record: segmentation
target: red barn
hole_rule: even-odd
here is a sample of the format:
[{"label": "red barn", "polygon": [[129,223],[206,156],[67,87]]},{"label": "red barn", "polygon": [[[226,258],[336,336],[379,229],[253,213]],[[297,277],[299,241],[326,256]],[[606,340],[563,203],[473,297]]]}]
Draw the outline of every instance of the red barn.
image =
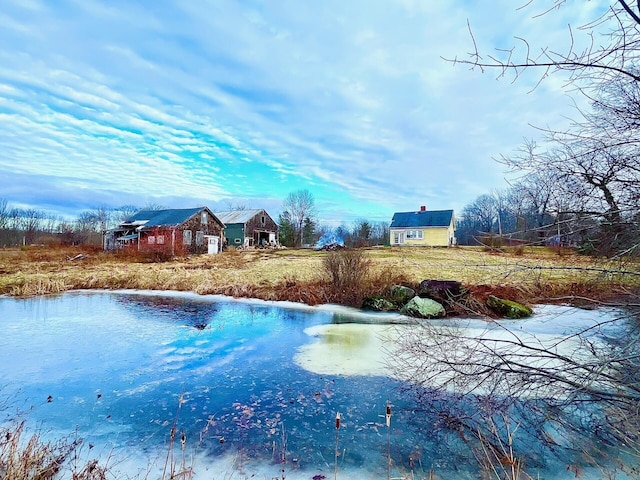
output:
[{"label": "red barn", "polygon": [[126,219],[116,228],[108,231],[105,235],[104,246],[106,250],[113,250],[123,248],[128,246],[142,252],[160,252],[174,255],[208,253],[218,253],[224,242],[224,225],[217,216],[206,207],[185,209],[143,210]]}]

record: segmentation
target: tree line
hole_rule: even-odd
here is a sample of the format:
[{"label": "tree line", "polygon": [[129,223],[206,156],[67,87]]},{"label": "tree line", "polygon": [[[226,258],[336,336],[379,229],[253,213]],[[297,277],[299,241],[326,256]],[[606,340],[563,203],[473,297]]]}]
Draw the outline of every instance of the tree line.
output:
[{"label": "tree line", "polygon": [[[99,207],[81,212],[75,219],[69,220],[41,209],[10,207],[7,199],[0,199],[0,247],[13,247],[37,244],[62,245],[102,245],[104,231],[115,226],[140,209],[136,206],[126,205],[117,208]],[[151,206],[149,208],[160,208]]]},{"label": "tree line", "polygon": [[307,189],[289,193],[283,202],[282,211],[278,216],[279,238],[282,245],[289,247],[313,247],[326,233],[332,233],[334,238],[340,239],[346,247],[360,247],[389,244],[389,222],[375,222],[362,218],[355,221],[350,225],[342,224],[335,228],[325,225],[321,225],[317,220],[317,212],[314,195]]},{"label": "tree line", "polygon": [[[571,92],[581,96],[589,106],[579,110],[567,129],[538,128],[541,134],[539,141],[526,141],[517,152],[497,158],[520,180],[507,190],[480,196],[462,212],[462,220],[458,225],[458,236],[462,243],[471,243],[486,234],[537,242],[557,241],[574,245],[599,254],[610,255],[635,253],[638,247],[640,220],[638,213],[640,198],[640,77],[640,6],[618,0],[602,11],[599,17],[575,30],[586,34],[587,46],[579,49],[571,25],[568,34],[571,40],[565,52],[552,45],[535,50],[527,39],[518,37],[514,48],[483,54],[473,40],[474,51],[467,58],[451,60],[484,71],[492,70],[498,73],[498,78],[510,76],[516,82],[527,70],[540,72],[540,82],[553,75],[561,77]],[[538,7],[542,10],[533,18],[543,18],[559,8],[570,8],[562,1],[556,0],[552,8]],[[529,7],[536,8],[539,2],[527,2]]]},{"label": "tree line", "polygon": [[604,84],[593,99],[593,111],[586,114],[568,130],[562,132],[547,130],[541,146],[529,140],[513,155],[500,157],[499,161],[508,166],[521,179],[507,189],[481,195],[463,209],[457,228],[458,243],[465,245],[484,243],[519,243],[576,247],[584,252],[612,256],[620,253],[631,254],[637,253],[640,234],[640,167],[639,142],[636,138],[640,124],[640,89],[636,81],[625,86],[625,93],[618,92],[618,96],[633,96],[637,111],[633,115],[631,104],[611,103],[611,83]]},{"label": "tree line", "polygon": [[[40,209],[11,207],[6,199],[0,199],[0,248],[39,244],[58,245],[102,245],[104,231],[113,228],[141,209],[134,205],[125,205],[114,208],[103,206],[83,211],[74,219],[69,220]],[[326,233],[331,231],[344,241],[345,246],[354,247],[381,245],[388,243],[389,224],[385,222],[374,222],[364,219],[358,219],[350,226],[343,224],[335,228],[320,224],[317,218],[317,212],[314,195],[307,190],[300,190],[289,194],[283,202],[282,211],[278,217],[280,243],[285,246],[292,247],[312,246]],[[247,205],[229,203],[226,207],[230,210],[247,210]],[[148,204],[143,209],[152,210],[168,208],[155,204]]]}]

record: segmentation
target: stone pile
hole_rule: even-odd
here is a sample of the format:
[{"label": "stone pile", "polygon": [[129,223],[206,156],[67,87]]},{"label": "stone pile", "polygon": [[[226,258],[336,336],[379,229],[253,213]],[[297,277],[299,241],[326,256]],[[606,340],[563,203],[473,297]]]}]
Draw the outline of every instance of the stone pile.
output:
[{"label": "stone pile", "polygon": [[[366,310],[384,312],[396,311],[407,316],[425,319],[446,317],[460,314],[461,310],[472,314],[474,310],[467,305],[480,305],[477,299],[473,299],[468,289],[464,288],[460,282],[448,280],[424,280],[414,288],[403,285],[394,285],[383,295],[378,295],[366,298],[363,303],[362,308]],[[531,308],[514,301],[490,295],[482,305],[493,315],[501,317],[517,319],[531,316],[533,312]]]}]

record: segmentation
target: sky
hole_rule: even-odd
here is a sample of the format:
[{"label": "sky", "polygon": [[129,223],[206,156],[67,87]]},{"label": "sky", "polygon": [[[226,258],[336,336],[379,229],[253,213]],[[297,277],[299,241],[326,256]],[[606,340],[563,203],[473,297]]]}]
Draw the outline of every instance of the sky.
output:
[{"label": "sky", "polygon": [[0,5],[0,198],[14,208],[36,208],[71,219],[84,211],[104,207],[161,205],[170,208],[209,207],[216,212],[234,205],[265,209],[276,218],[288,193],[307,188],[314,196],[320,224],[348,224],[360,218],[388,222],[395,211],[454,209],[458,213],[479,195],[507,187],[508,174],[495,158],[515,152],[525,139],[535,139],[540,133],[531,125],[558,127],[575,114],[573,101],[561,78],[551,76],[536,87],[541,72],[531,72],[515,82],[492,71],[481,72],[443,59],[464,58],[473,50],[468,24],[481,51],[489,53],[523,44],[515,36],[525,37],[533,48],[567,45],[569,23],[575,26],[593,17],[604,1],[569,0],[558,10],[538,18],[555,0],[524,1],[330,0],[315,2],[296,0],[1,0]]}]

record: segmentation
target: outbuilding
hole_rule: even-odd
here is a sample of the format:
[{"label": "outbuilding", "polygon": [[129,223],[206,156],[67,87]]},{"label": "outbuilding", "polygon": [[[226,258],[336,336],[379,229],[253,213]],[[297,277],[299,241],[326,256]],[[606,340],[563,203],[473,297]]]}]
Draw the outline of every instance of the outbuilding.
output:
[{"label": "outbuilding", "polygon": [[121,223],[117,228],[105,232],[104,246],[105,250],[115,250],[130,247],[142,252],[161,252],[173,255],[185,254],[218,253],[224,242],[224,224],[209,208],[205,207],[183,209],[141,210]]},{"label": "outbuilding", "polygon": [[245,210],[239,210],[215,212],[216,216],[225,224],[225,238],[228,246],[233,247],[268,246],[274,246],[278,244],[278,225],[269,215],[264,209],[249,209]]}]

